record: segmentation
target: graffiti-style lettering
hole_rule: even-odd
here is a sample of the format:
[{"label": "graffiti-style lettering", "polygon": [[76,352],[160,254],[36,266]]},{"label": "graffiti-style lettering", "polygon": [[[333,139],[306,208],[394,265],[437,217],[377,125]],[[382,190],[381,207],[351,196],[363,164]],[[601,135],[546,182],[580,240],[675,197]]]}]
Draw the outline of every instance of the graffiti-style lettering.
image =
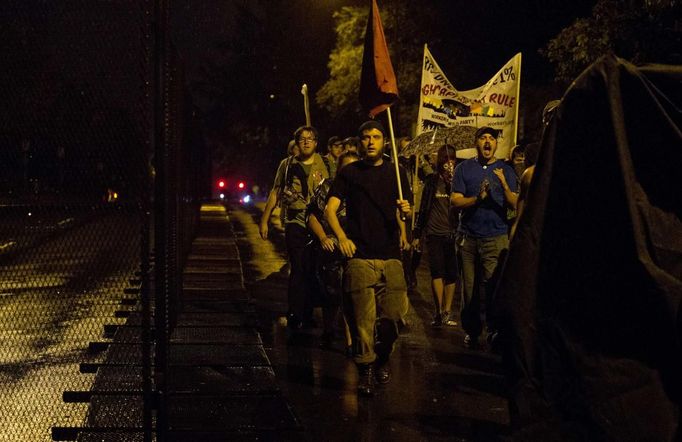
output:
[{"label": "graffiti-style lettering", "polygon": [[492,83],[493,86],[502,83],[509,81],[516,81],[516,75],[514,72],[514,68],[512,64],[512,66],[508,66],[503,69],[500,74],[495,77]]},{"label": "graffiti-style lettering", "polygon": [[515,102],[515,98],[505,94],[492,93],[489,98],[489,102],[509,107],[513,107]]},{"label": "graffiti-style lettering", "polygon": [[[460,97],[457,93],[444,86],[436,84],[425,84],[422,88],[421,92],[423,96],[436,95],[444,98],[449,97]],[[466,100],[465,96],[460,98]]]}]

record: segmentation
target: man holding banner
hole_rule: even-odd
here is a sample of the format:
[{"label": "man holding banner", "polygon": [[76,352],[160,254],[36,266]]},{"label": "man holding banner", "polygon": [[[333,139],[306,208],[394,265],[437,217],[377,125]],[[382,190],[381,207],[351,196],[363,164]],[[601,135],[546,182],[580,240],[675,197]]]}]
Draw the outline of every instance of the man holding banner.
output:
[{"label": "man holding banner", "polygon": [[475,133],[475,143],[478,156],[464,161],[457,166],[454,173],[451,189],[451,202],[454,207],[462,211],[456,239],[462,271],[462,296],[461,317],[462,327],[467,334],[464,343],[469,348],[476,348],[483,328],[480,315],[480,295],[476,275],[477,268],[481,269],[480,279],[486,290],[486,310],[491,311],[492,294],[494,289],[490,281],[503,251],[509,247],[507,216],[507,207],[515,208],[517,200],[517,182],[514,170],[509,165],[495,157],[499,132],[491,127],[482,127]]}]

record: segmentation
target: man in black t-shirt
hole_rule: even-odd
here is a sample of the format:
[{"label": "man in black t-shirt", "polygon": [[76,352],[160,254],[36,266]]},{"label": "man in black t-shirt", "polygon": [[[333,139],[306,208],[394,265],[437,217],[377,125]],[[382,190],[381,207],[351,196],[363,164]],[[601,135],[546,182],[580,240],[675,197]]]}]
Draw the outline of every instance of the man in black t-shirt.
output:
[{"label": "man in black t-shirt", "polygon": [[[357,391],[362,395],[372,395],[375,381],[385,384],[391,379],[387,362],[398,334],[396,322],[401,316],[407,301],[407,289],[401,261],[401,249],[408,246],[405,224],[400,219],[400,212],[406,215],[410,213],[410,201],[412,197],[405,171],[400,169],[403,191],[403,200],[399,196],[394,164],[383,159],[385,130],[379,122],[369,121],[360,126],[359,132],[365,154],[364,159],[344,167],[338,174],[331,188],[325,212],[325,216],[338,239],[341,252],[349,259],[344,270],[344,306],[352,335],[354,359],[358,367],[360,376]],[[337,217],[337,210],[343,200],[346,205],[346,220],[345,229],[341,227]]]}]

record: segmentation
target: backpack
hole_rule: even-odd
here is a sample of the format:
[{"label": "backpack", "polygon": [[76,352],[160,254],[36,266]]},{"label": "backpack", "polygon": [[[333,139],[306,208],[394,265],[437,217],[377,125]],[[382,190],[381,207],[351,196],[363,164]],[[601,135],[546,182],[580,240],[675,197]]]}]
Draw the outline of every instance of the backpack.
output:
[{"label": "backpack", "polygon": [[[307,201],[309,191],[307,178],[302,166],[298,163],[292,165],[294,157],[290,156],[287,161],[284,175],[283,176],[279,187],[280,191],[278,198],[278,204],[288,205],[300,198]],[[301,184],[301,193],[293,189],[293,177],[298,177]],[[321,156],[322,159],[329,176],[331,176],[331,168],[329,159],[324,156]]]}]

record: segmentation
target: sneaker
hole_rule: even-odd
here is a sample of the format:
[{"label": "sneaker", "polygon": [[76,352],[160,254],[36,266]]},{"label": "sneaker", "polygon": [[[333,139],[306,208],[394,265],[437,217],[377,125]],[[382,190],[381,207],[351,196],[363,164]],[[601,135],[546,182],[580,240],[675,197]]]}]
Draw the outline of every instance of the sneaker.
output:
[{"label": "sneaker", "polygon": [[357,389],[358,395],[362,396],[369,397],[374,395],[374,385],[375,379],[374,375],[373,364],[358,364],[358,373],[359,377],[358,380]]},{"label": "sneaker", "polygon": [[464,344],[467,349],[477,349],[479,345],[478,338],[479,337],[473,337],[468,334],[464,337]]},{"label": "sneaker", "polygon": [[495,340],[497,337],[498,333],[497,331],[493,329],[489,329],[487,332],[486,338],[486,342],[489,344],[492,344]]},{"label": "sneaker", "polygon": [[376,365],[375,372],[375,379],[377,383],[384,385],[389,383],[391,376],[390,367],[388,363],[384,362]]},{"label": "sneaker", "polygon": [[438,328],[442,327],[443,323],[443,315],[442,315],[439,313],[435,313],[432,320],[431,325],[433,327]]},{"label": "sneaker", "polygon": [[499,331],[495,331],[488,334],[486,338],[487,345],[489,350],[493,353],[498,354],[502,354],[501,341]]},{"label": "sneaker", "polygon": [[442,321],[444,325],[449,326],[453,326],[453,327],[458,325],[457,321],[451,318],[450,313],[451,312],[444,312],[442,316]]}]

